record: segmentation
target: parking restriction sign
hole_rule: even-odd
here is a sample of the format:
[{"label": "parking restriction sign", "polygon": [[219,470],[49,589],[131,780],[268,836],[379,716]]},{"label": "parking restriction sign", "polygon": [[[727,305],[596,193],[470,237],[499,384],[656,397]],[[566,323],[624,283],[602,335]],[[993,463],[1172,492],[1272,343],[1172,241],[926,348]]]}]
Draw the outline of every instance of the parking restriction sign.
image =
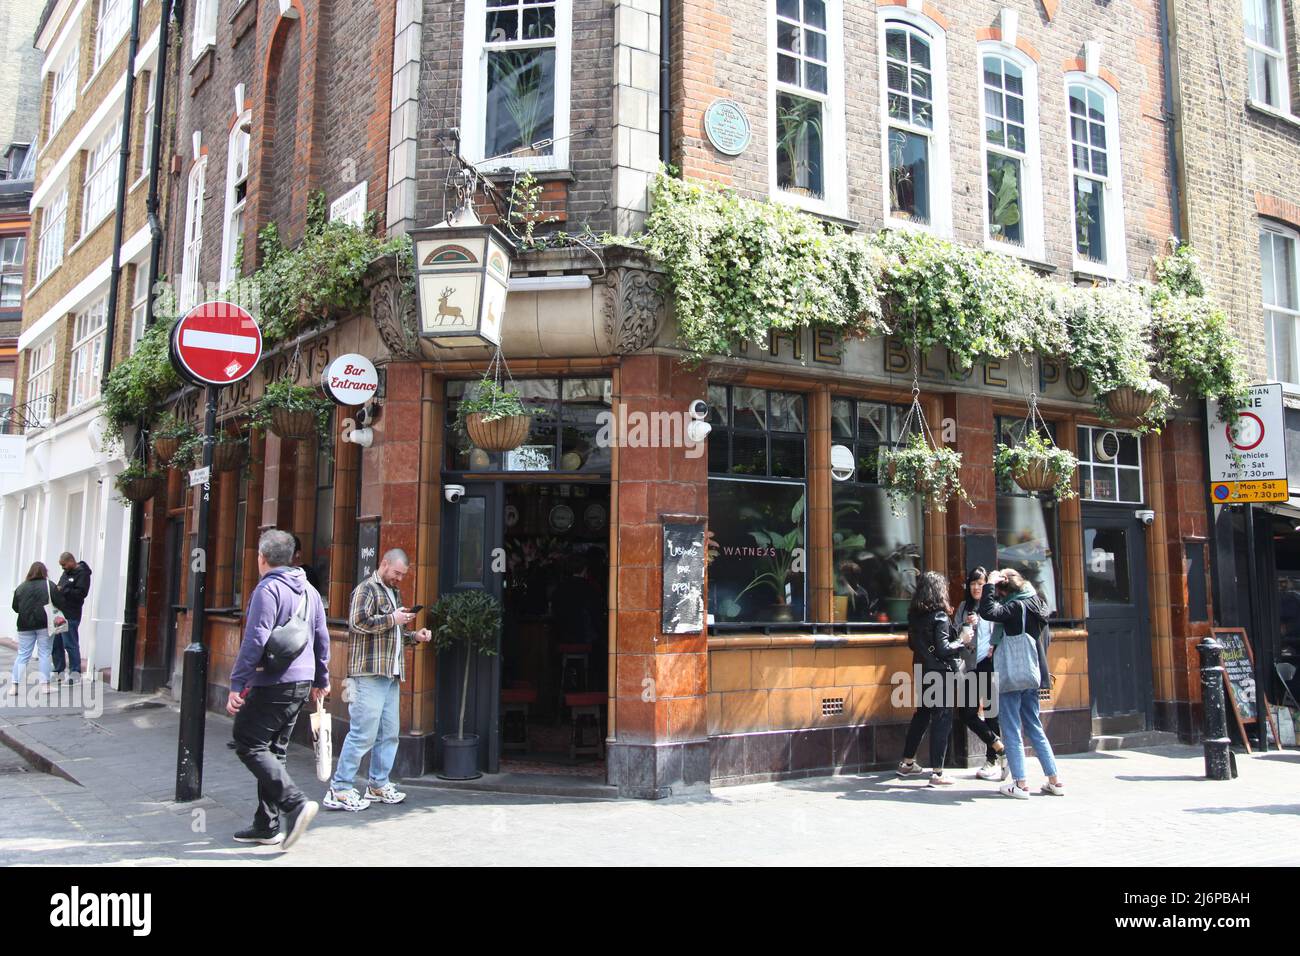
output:
[{"label": "parking restriction sign", "polygon": [[1284,428],[1284,416],[1281,384],[1250,386],[1248,399],[1236,423],[1231,425],[1219,420],[1217,401],[1207,401],[1207,419],[1211,499],[1216,505],[1252,502],[1287,501],[1289,497]]}]

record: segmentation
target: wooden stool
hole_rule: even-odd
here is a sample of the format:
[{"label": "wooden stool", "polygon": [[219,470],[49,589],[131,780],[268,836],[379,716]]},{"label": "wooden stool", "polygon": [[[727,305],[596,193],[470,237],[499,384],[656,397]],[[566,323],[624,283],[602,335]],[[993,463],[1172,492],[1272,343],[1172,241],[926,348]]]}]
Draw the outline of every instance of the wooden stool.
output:
[{"label": "wooden stool", "polygon": [[529,747],[528,726],[529,705],[537,703],[537,690],[528,681],[516,681],[501,691],[502,715],[501,737],[503,750],[514,751],[527,751]]},{"label": "wooden stool", "polygon": [[[601,707],[606,701],[607,694],[602,691],[590,691],[565,694],[565,703],[572,711],[573,726],[571,735],[570,758],[575,762],[579,754],[594,754],[604,759],[604,739]],[[583,732],[583,718],[589,718],[594,726],[594,738],[588,738]]]}]

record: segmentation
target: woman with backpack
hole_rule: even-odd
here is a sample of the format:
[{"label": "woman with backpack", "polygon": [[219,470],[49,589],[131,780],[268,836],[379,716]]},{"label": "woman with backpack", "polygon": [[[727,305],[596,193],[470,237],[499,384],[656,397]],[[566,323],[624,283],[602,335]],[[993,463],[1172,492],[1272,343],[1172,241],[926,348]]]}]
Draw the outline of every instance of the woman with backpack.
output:
[{"label": "woman with backpack", "polygon": [[[909,610],[908,642],[913,652],[913,660],[922,670],[922,685],[914,688],[917,707],[908,729],[903,757],[897,771],[900,777],[920,775],[926,771],[914,759],[922,737],[930,727],[930,787],[948,786],[954,781],[944,774],[944,764],[953,716],[953,701],[948,691],[952,685],[947,675],[960,672],[963,666],[962,655],[966,645],[953,634],[951,619],[952,609],[947,601],[947,580],[937,572],[928,571],[920,575]],[[927,705],[925,685],[934,679],[925,679],[928,674],[937,674],[943,691],[938,705]]]},{"label": "woman with backpack", "polygon": [[998,718],[1004,731],[1010,778],[999,789],[1004,795],[1019,799],[1029,799],[1022,731],[1033,747],[1047,780],[1040,790],[1043,794],[1063,796],[1066,791],[1059,777],[1053,751],[1042,726],[1039,708],[1039,689],[1045,684],[1050,687],[1042,638],[1046,629],[1047,611],[1031,585],[1014,568],[990,573],[980,601],[979,616],[995,625],[991,641],[995,649],[994,662],[999,694]]},{"label": "woman with backpack", "polygon": [[46,690],[50,687],[53,639],[49,632],[50,622],[47,616],[47,604],[61,611],[63,606],[59,591],[50,583],[46,566],[38,561],[32,564],[24,582],[17,587],[13,595],[12,608],[17,614],[17,626],[19,649],[12,669],[11,682],[8,693],[12,696],[18,695],[19,684],[24,680],[26,667],[35,649],[38,655],[41,688]]}]

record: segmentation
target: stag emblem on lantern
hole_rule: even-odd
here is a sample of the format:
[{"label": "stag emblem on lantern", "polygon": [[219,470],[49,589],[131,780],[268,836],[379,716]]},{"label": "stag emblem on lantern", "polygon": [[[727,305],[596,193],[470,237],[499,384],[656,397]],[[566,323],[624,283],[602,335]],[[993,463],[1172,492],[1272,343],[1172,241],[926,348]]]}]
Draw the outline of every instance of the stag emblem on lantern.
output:
[{"label": "stag emblem on lantern", "polygon": [[463,310],[457,306],[452,306],[448,304],[450,297],[455,289],[451,287],[447,287],[439,293],[437,320],[449,320],[444,324],[453,325],[466,325],[467,321],[463,314]]}]

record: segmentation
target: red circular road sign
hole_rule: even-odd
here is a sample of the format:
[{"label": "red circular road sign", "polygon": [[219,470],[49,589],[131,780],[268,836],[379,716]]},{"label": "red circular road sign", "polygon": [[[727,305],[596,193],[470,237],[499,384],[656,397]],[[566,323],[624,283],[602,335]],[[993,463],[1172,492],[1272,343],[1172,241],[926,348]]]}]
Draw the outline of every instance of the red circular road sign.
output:
[{"label": "red circular road sign", "polygon": [[238,382],[253,372],[260,358],[262,350],[262,335],[253,317],[240,306],[223,301],[201,303],[183,317],[173,328],[171,340],[171,359],[182,376],[197,384],[222,386]]}]

